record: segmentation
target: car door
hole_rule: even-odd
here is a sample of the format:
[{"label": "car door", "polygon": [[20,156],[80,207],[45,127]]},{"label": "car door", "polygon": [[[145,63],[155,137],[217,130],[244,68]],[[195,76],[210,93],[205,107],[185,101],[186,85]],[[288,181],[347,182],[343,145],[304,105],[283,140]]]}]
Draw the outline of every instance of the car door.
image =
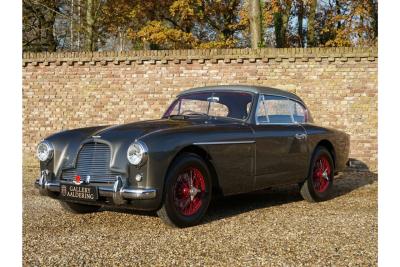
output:
[{"label": "car door", "polygon": [[256,112],[256,123],[253,127],[256,143],[256,153],[255,182],[254,186],[256,190],[273,185],[295,183],[302,180],[306,177],[308,168],[308,159],[307,134],[305,130],[299,122],[302,116],[297,114],[299,102],[280,96],[260,95]]}]

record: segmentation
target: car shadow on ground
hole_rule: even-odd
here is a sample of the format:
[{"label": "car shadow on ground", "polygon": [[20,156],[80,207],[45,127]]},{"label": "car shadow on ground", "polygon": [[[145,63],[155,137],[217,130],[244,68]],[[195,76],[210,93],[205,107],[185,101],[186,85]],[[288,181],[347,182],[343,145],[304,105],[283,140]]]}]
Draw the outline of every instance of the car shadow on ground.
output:
[{"label": "car shadow on ground", "polygon": [[303,200],[301,196],[297,185],[292,185],[288,186],[284,186],[261,190],[255,192],[225,197],[218,197],[211,202],[205,220],[207,222],[224,219],[255,210],[260,209],[297,202]]},{"label": "car shadow on ground", "polygon": [[[304,201],[300,193],[299,185],[292,185],[288,186],[282,186],[250,193],[233,196],[217,198],[210,205],[205,221],[213,221],[231,217],[258,209],[259,209],[288,204],[300,201]],[[360,188],[373,183],[377,180],[377,174],[368,170],[357,171],[353,169],[349,168],[346,171],[335,177],[333,192],[330,200],[340,197]]]},{"label": "car shadow on ground", "polygon": [[108,207],[103,207],[98,211],[100,212],[104,211],[108,211],[112,212],[129,214],[141,216],[158,217],[156,211],[150,211],[138,210],[134,210],[127,208],[122,208],[110,206],[106,206]]},{"label": "car shadow on ground", "polygon": [[[249,193],[232,196],[214,198],[211,202],[203,223],[224,219],[255,210],[260,209],[303,201],[303,199],[300,194],[298,185],[291,185],[287,186],[281,186]],[[347,194],[362,187],[377,181],[377,174],[366,169],[361,170],[356,170],[353,168],[348,168],[346,171],[335,177],[333,193],[331,199],[333,199]],[[141,211],[110,207],[102,208],[102,211],[107,211],[120,212],[128,214],[141,215],[155,217],[157,212]]]}]

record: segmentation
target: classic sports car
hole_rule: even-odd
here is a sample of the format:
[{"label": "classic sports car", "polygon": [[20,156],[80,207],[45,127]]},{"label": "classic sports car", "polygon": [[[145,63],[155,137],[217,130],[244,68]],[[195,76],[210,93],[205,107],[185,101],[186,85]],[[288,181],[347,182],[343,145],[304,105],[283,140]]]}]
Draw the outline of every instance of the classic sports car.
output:
[{"label": "classic sports car", "polygon": [[165,223],[177,227],[186,227],[198,224],[206,213],[212,196],[216,194],[229,195],[249,192],[278,185],[299,184],[301,194],[307,201],[316,202],[328,199],[332,190],[334,175],[345,167],[349,151],[349,135],[340,131],[315,125],[309,111],[303,101],[294,94],[273,88],[250,86],[216,86],[190,89],[179,94],[160,119],[113,126],[100,126],[63,131],[48,137],[37,146],[37,156],[40,160],[41,176],[35,183],[42,194],[58,199],[66,210],[76,213],[95,212],[103,206],[116,206],[144,210],[154,210]]}]

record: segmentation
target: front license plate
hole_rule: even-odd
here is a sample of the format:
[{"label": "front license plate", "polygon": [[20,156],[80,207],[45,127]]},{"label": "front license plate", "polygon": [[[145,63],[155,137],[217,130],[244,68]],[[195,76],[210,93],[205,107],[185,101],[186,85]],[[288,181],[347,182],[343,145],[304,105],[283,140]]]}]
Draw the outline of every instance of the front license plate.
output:
[{"label": "front license plate", "polygon": [[98,199],[98,192],[97,187],[93,186],[72,185],[65,184],[61,184],[60,193],[62,197],[72,199],[81,200],[94,201]]}]

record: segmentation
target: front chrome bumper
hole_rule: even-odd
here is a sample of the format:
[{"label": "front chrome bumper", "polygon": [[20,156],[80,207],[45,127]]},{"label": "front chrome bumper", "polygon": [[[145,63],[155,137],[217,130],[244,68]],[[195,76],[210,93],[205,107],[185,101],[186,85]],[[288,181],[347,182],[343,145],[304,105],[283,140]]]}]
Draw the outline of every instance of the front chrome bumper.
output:
[{"label": "front chrome bumper", "polygon": [[[143,200],[152,199],[156,198],[156,189],[140,188],[135,188],[127,187],[123,186],[122,180],[119,176],[112,186],[98,186],[98,192],[99,196],[104,197],[111,197],[114,203],[118,205],[123,204],[128,200]],[[61,187],[59,181],[49,181],[47,178],[47,173],[42,172],[41,177],[35,181],[35,185],[39,190],[41,194],[45,195],[49,195],[51,192],[55,193],[59,193]]]}]

